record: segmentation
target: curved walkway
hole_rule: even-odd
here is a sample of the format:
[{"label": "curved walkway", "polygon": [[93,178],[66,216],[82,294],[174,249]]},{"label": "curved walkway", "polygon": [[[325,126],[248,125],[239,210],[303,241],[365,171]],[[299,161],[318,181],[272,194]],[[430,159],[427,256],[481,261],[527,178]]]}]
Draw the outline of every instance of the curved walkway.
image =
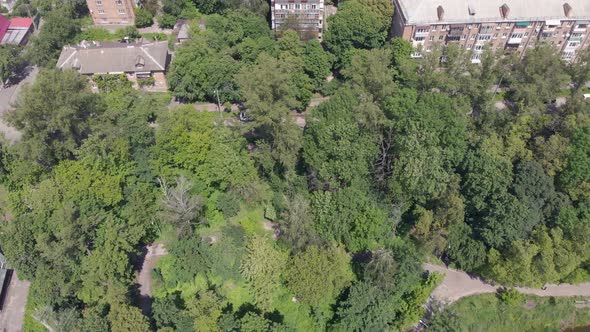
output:
[{"label": "curved walkway", "polygon": [[145,314],[149,314],[151,310],[152,281],[151,274],[158,260],[163,256],[168,254],[163,244],[153,244],[148,246],[147,247],[147,252],[142,265],[141,269],[138,274],[137,279],[139,286],[139,291],[140,295],[139,304],[142,310]]},{"label": "curved walkway", "polygon": [[[436,288],[432,294],[434,298],[447,303],[451,303],[468,296],[487,293],[495,293],[501,285],[493,285],[482,280],[478,277],[472,277],[463,271],[447,268],[443,266],[425,263],[422,268],[431,272],[438,272],[445,275],[445,277],[441,284]],[[561,284],[557,285],[551,284],[547,284],[545,290],[537,288],[515,287],[521,293],[543,296],[570,297],[568,296],[590,296],[590,281],[576,285],[570,284]]]}]

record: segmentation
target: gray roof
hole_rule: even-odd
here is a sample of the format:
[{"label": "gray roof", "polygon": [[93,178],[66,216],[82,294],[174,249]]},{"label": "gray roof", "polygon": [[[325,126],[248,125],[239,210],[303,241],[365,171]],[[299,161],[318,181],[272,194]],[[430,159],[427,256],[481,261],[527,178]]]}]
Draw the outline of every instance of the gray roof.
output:
[{"label": "gray roof", "polygon": [[129,72],[158,72],[165,71],[168,57],[168,42],[162,42],[127,44],[126,43],[108,44],[102,45],[83,42],[78,46],[65,46],[62,51],[57,64],[57,68],[62,69],[69,69],[71,68],[79,70],[81,74],[99,74]]},{"label": "gray roof", "polygon": [[[590,20],[590,0],[395,0],[399,3],[396,10],[400,10],[405,18],[407,24],[450,23],[489,22],[508,21],[523,21],[566,20]],[[506,21],[501,17],[500,8],[504,3],[510,8]],[[439,21],[437,13],[438,6],[442,6],[444,10],[443,20]],[[565,15],[564,6],[567,2],[572,8],[569,18]],[[470,8],[474,11],[476,15],[469,15]]]}]

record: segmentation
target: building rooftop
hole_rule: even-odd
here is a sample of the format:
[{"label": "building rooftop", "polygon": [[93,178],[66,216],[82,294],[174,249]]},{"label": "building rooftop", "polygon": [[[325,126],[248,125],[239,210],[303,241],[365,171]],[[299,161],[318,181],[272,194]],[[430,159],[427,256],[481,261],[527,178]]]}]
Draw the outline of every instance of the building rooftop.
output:
[{"label": "building rooftop", "polygon": [[5,17],[1,15],[0,16],[0,41],[2,41],[7,31],[10,24],[8,19]]},{"label": "building rooftop", "polygon": [[20,17],[17,17],[10,19],[10,28],[17,29],[28,29],[32,26],[33,22],[33,19],[31,18]]},{"label": "building rooftop", "polygon": [[512,21],[518,21],[571,20],[590,20],[590,0],[585,0],[396,0],[402,14],[406,20],[406,24],[457,23]]},{"label": "building rooftop", "polygon": [[141,43],[131,44],[122,43],[101,45],[94,43],[84,42],[77,46],[65,46],[62,51],[57,64],[57,68],[62,69],[77,69],[83,74],[99,74],[133,72],[152,72],[165,71],[168,58],[168,42]]}]

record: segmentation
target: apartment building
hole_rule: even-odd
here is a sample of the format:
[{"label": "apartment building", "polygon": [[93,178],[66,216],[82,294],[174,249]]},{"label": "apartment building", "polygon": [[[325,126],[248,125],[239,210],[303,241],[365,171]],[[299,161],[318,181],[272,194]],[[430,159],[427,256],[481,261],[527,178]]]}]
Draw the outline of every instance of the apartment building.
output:
[{"label": "apartment building", "polygon": [[87,4],[91,15],[95,25],[130,25],[134,24],[135,16],[134,9],[135,5],[133,0],[87,0]]},{"label": "apartment building", "polygon": [[479,63],[484,47],[489,46],[495,52],[515,53],[524,55],[528,49],[542,42],[553,46],[561,52],[564,60],[574,61],[577,53],[590,45],[590,0],[393,0],[396,8],[392,24],[391,35],[411,41],[414,47],[418,50],[413,56],[420,57],[422,53],[430,51],[436,42],[445,45],[454,43],[473,51],[472,62]]},{"label": "apartment building", "polygon": [[307,40],[315,38],[321,39],[323,30],[324,12],[324,0],[271,0],[271,27],[279,37],[283,31],[290,29],[297,31],[303,39]]}]

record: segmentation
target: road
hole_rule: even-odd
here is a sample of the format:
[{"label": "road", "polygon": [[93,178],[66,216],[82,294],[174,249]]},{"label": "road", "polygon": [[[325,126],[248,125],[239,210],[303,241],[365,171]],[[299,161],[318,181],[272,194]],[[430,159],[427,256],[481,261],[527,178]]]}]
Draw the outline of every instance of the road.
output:
[{"label": "road", "polygon": [[[463,271],[447,268],[443,266],[425,263],[422,268],[431,272],[438,272],[445,275],[443,282],[432,292],[432,297],[447,303],[451,303],[468,296],[487,293],[495,293],[501,285],[492,285],[478,278],[473,278]],[[547,284],[545,290],[537,288],[515,287],[520,293],[542,296],[568,297],[571,296],[590,296],[590,282],[576,285],[570,284],[561,284],[557,285],[551,284]]]},{"label": "road", "polygon": [[140,286],[140,306],[145,315],[151,313],[152,278],[152,272],[156,264],[161,257],[167,255],[168,253],[163,244],[154,244],[147,246],[147,252],[140,271],[139,271],[137,279]]},{"label": "road", "polygon": [[8,288],[6,297],[4,302],[3,309],[0,313],[0,326],[3,332],[23,332],[23,327],[26,303],[31,282],[19,280],[15,272],[13,271],[12,277]]},{"label": "road", "polygon": [[22,134],[14,128],[10,127],[4,122],[2,118],[5,113],[11,109],[12,109],[11,105],[13,105],[17,100],[18,95],[22,89],[25,84],[29,84],[33,83],[39,71],[37,67],[33,67],[25,78],[17,84],[9,86],[10,87],[0,89],[0,132],[3,133],[6,138],[13,143],[17,142],[21,138]]}]

